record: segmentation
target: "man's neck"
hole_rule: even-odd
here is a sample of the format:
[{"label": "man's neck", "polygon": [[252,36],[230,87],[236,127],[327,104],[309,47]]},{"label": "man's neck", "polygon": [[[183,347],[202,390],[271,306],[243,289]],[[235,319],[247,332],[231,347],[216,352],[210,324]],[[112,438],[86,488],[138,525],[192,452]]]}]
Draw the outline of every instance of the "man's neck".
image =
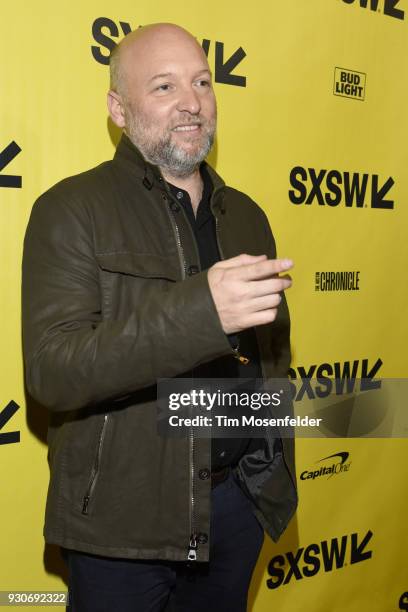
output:
[{"label": "man's neck", "polygon": [[165,169],[161,169],[162,174],[166,181],[188,192],[192,205],[195,216],[202,197],[203,187],[203,181],[198,167],[195,172],[187,177],[177,177],[171,176]]}]

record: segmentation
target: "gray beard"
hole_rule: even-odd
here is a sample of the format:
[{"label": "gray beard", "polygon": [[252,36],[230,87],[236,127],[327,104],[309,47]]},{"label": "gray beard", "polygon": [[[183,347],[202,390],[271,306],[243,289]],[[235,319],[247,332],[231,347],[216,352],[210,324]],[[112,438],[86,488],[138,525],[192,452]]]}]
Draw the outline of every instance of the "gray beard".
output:
[{"label": "gray beard", "polygon": [[207,157],[214,143],[215,129],[210,131],[206,129],[204,141],[194,154],[188,153],[171,141],[171,134],[155,142],[148,138],[144,126],[135,116],[128,117],[127,126],[127,134],[131,141],[140,151],[148,162],[158,166],[168,174],[175,177],[181,178],[185,178],[193,174],[202,161]]}]

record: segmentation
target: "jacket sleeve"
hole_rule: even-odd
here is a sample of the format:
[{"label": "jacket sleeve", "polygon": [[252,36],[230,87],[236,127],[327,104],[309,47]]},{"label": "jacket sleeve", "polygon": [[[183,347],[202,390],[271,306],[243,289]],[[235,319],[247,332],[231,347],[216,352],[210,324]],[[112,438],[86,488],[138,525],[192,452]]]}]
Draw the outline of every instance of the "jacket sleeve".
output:
[{"label": "jacket sleeve", "polygon": [[170,283],[165,290],[160,290],[148,301],[142,301],[136,310],[121,320],[102,320],[98,264],[94,256],[93,225],[86,207],[65,201],[51,190],[38,199],[32,210],[24,241],[22,268],[22,335],[26,385],[29,392],[38,402],[54,411],[72,410],[99,402],[124,396],[156,382],[160,377],[172,377],[187,371],[201,363],[233,351],[223,330],[210,292],[206,272],[201,272],[182,281]]}]

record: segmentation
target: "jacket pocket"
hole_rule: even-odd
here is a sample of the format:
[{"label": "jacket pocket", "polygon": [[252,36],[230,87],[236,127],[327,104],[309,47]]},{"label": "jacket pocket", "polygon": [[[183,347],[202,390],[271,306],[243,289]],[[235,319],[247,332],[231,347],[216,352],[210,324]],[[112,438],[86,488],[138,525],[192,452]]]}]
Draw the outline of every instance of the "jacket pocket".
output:
[{"label": "jacket pocket", "polygon": [[165,291],[177,281],[181,279],[180,269],[173,263],[171,257],[156,254],[127,251],[97,253],[96,256],[99,268],[102,314],[103,319],[125,319],[133,312],[139,308],[141,303],[145,303],[151,299],[157,301],[158,291]]},{"label": "jacket pocket", "polygon": [[103,420],[99,433],[97,447],[86,490],[82,502],[82,514],[87,515],[89,512],[89,505],[93,496],[98,478],[100,473],[100,469],[103,449],[109,417],[109,414],[105,414]]},{"label": "jacket pocket", "polygon": [[166,256],[148,253],[138,253],[130,251],[119,252],[97,253],[96,258],[101,269],[110,272],[114,272],[138,277],[164,279],[174,281],[180,280],[180,271],[178,262],[174,263]]}]

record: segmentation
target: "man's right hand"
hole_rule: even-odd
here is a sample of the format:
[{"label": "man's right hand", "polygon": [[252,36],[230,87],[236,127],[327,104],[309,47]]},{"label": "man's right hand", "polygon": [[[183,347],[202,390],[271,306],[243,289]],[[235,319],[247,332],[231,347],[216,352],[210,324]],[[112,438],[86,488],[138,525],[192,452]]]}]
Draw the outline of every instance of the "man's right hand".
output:
[{"label": "man's right hand", "polygon": [[277,309],[282,299],[280,293],[291,286],[293,280],[287,275],[281,277],[277,276],[293,267],[293,261],[286,259],[267,259],[267,255],[255,256],[242,254],[235,257],[218,262],[208,269],[208,283],[225,334],[236,333],[254,326],[266,324],[274,321],[277,314]]}]

